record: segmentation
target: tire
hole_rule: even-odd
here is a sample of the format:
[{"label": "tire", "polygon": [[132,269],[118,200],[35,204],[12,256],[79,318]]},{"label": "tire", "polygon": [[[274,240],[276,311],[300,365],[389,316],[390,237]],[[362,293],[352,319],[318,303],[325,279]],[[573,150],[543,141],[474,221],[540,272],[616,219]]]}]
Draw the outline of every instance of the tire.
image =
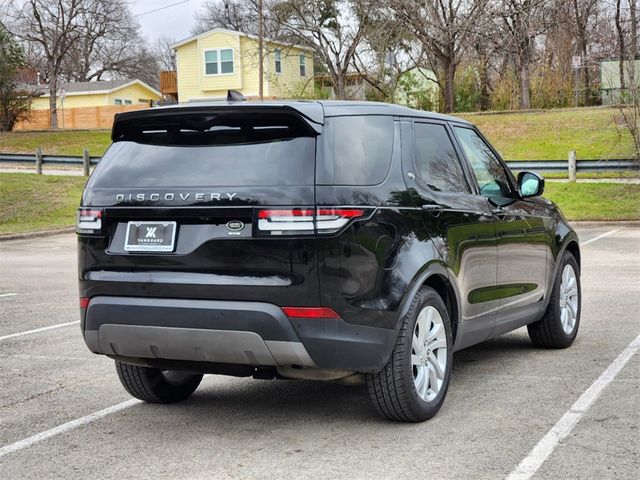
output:
[{"label": "tire", "polygon": [[[555,280],[548,307],[542,319],[527,326],[529,336],[534,345],[544,348],[567,348],[574,342],[579,328],[581,311],[581,294],[580,273],[578,265],[573,255],[566,250],[562,257]],[[568,281],[571,273],[566,276],[568,271],[573,272],[574,284]],[[573,292],[574,296],[569,295]]]},{"label": "tire", "polygon": [[[366,375],[367,388],[371,400],[378,413],[389,420],[408,422],[422,422],[434,416],[443,404],[448,388],[452,365],[452,340],[451,325],[448,313],[443,301],[436,291],[428,287],[422,287],[412,301],[409,310],[403,319],[397,340],[387,365],[379,372]],[[420,324],[430,326],[421,330],[427,332],[427,339],[419,343],[420,333]],[[432,334],[434,335],[428,349],[426,343]],[[416,351],[415,346],[422,346],[420,351]],[[437,375],[439,369],[442,375]]]},{"label": "tire", "polygon": [[149,403],[172,403],[185,400],[198,388],[203,376],[174,371],[162,371],[154,368],[132,365],[116,361],[116,369],[120,380],[125,389],[134,397]]}]

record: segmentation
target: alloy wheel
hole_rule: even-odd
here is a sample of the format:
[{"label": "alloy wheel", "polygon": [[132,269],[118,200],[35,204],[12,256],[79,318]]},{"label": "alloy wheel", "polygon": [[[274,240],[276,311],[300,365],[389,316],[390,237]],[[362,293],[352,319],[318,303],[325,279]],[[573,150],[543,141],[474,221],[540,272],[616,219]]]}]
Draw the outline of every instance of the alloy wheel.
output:
[{"label": "alloy wheel", "polygon": [[412,349],[411,360],[413,372],[414,383],[418,396],[423,400],[429,402],[436,398],[443,385],[447,364],[447,341],[446,332],[443,320],[437,309],[432,306],[426,306],[419,314],[414,329],[412,340]]},{"label": "alloy wheel", "polygon": [[578,285],[576,275],[573,266],[568,264],[564,268],[562,274],[562,280],[560,290],[560,297],[559,299],[561,315],[561,324],[565,333],[569,335],[573,332],[578,317],[579,299]]}]

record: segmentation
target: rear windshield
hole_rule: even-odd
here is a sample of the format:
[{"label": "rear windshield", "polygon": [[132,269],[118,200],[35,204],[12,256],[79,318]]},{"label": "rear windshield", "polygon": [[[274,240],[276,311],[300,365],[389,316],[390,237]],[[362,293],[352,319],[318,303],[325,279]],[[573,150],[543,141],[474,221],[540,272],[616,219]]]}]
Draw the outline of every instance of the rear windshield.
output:
[{"label": "rear windshield", "polygon": [[315,134],[302,120],[293,115],[199,114],[155,118],[119,125],[119,135],[103,157],[91,179],[89,186],[94,188],[232,186],[267,186],[314,185]]}]

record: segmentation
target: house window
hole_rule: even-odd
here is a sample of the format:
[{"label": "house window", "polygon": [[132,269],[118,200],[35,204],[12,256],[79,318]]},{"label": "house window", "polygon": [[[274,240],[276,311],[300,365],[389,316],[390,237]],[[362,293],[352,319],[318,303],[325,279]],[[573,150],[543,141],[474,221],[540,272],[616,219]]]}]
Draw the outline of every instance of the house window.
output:
[{"label": "house window", "polygon": [[115,99],[115,105],[122,105],[123,103],[124,102],[120,99]]},{"label": "house window", "polygon": [[278,73],[282,73],[281,55],[281,51],[280,49],[276,49],[274,53],[275,61],[275,72]]},{"label": "house window", "polygon": [[124,100],[124,105],[132,105],[132,101],[130,100]]},{"label": "house window", "polygon": [[304,54],[300,54],[299,56],[299,60],[300,76],[306,76],[306,58]]},{"label": "house window", "polygon": [[219,50],[205,50],[205,75],[231,74],[234,73],[233,49],[221,49]]}]

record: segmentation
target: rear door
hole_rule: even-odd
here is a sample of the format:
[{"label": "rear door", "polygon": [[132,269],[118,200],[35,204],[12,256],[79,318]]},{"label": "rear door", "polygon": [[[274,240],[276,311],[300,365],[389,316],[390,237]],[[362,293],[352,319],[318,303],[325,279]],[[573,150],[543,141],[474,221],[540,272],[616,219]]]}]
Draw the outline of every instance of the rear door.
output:
[{"label": "rear door", "polygon": [[89,180],[83,198],[83,210],[101,215],[100,229],[80,236],[81,288],[89,288],[89,295],[115,295],[266,301],[280,305],[318,305],[318,289],[314,218],[315,200],[314,181],[317,126],[294,111],[273,109],[217,109],[207,110],[176,109],[127,122],[118,120],[114,128],[115,140]]},{"label": "rear door", "polygon": [[457,126],[453,129],[474,172],[481,194],[490,201],[496,220],[496,229],[498,240],[498,279],[496,292],[500,299],[500,312],[497,318],[495,336],[506,332],[536,316],[540,310],[545,291],[547,246],[544,221],[537,207],[519,197],[512,177],[490,146],[474,128]]},{"label": "rear door", "polygon": [[457,336],[456,349],[487,339],[494,327],[496,310],[499,303],[494,294],[497,275],[497,254],[494,219],[486,198],[476,195],[456,150],[449,127],[445,122],[417,120],[404,131],[403,141],[413,146],[413,154],[403,157],[403,167],[408,188],[415,192],[416,204],[422,211],[422,218],[426,233],[430,235],[447,265],[460,293],[461,315],[460,331]]}]

